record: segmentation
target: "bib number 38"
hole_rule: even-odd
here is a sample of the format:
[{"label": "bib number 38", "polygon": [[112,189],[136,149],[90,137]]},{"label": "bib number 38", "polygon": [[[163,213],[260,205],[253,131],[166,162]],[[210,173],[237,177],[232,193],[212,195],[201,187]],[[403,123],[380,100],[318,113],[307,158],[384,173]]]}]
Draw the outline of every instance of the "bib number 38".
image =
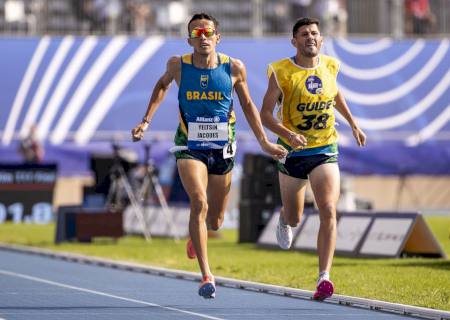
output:
[{"label": "bib number 38", "polygon": [[317,116],[315,115],[303,115],[303,123],[297,125],[297,128],[301,130],[310,130],[312,127],[316,130],[326,129],[327,127],[327,121],[329,118],[329,114],[325,113]]}]

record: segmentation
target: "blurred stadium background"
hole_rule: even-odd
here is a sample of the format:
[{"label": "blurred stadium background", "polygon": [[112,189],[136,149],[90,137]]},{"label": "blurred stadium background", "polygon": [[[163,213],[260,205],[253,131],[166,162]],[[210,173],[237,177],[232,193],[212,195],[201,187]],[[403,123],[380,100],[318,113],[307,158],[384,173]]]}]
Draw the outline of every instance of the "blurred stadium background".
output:
[{"label": "blurred stadium background", "polygon": [[[145,160],[144,144],[151,144],[151,156],[159,172],[159,177],[169,202],[183,200],[173,157],[168,153],[177,124],[177,89],[174,85],[157,113],[143,143],[131,144],[129,131],[141,120],[154,84],[165,68],[165,63],[170,56],[192,51],[186,42],[186,24],[192,13],[204,11],[218,18],[223,39],[217,50],[242,60],[247,66],[250,91],[256,104],[260,107],[267,83],[265,72],[267,63],[295,53],[289,41],[292,24],[300,16],[320,17],[326,41],[323,51],[340,59],[342,64],[338,81],[351,109],[368,136],[368,146],[363,149],[357,148],[345,123],[340,124],[341,145],[342,193],[339,210],[408,210],[445,214],[450,213],[450,52],[448,35],[450,30],[450,0],[429,0],[430,12],[421,7],[429,1],[391,0],[316,0],[191,1],[131,0],[0,0],[0,69],[3,73],[0,77],[0,161],[2,165],[22,163],[23,159],[18,151],[21,141],[35,124],[37,137],[44,149],[42,164],[57,164],[58,171],[52,204],[54,213],[60,206],[88,204],[86,194],[107,193],[108,185],[102,185],[112,163],[112,144],[119,144],[124,161],[131,166],[130,175],[140,175],[139,166]],[[248,127],[240,108],[236,105],[238,116],[238,163],[235,170],[229,212],[236,224],[243,193],[268,180],[269,187],[260,194],[245,193],[244,197],[260,197],[259,201],[270,207],[277,205],[276,186],[272,176],[259,180],[247,172],[255,165],[274,166],[269,159],[264,158]],[[12,219],[12,214],[6,212],[3,219]]]}]

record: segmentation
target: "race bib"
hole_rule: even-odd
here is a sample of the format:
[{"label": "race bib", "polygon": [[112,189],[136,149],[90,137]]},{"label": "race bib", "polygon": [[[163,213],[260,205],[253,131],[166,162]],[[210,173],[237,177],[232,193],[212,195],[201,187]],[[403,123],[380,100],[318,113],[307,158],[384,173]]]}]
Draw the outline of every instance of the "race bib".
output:
[{"label": "race bib", "polygon": [[236,142],[234,142],[230,144],[229,143],[224,146],[223,151],[223,158],[225,159],[230,158],[235,156],[236,150]]},{"label": "race bib", "polygon": [[221,149],[228,144],[228,122],[226,118],[222,118],[218,116],[212,117],[195,117],[193,121],[188,121],[188,149]]}]

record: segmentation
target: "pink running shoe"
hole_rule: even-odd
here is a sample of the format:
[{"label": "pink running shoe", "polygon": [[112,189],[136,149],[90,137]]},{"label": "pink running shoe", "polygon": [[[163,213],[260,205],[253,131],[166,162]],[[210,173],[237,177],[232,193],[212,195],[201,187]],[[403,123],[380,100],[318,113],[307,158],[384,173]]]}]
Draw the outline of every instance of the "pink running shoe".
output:
[{"label": "pink running shoe", "polygon": [[321,279],[323,280],[320,280],[317,286],[317,288],[313,296],[313,300],[322,301],[332,296],[334,292],[334,285],[332,281],[325,279]]},{"label": "pink running shoe", "polygon": [[191,239],[190,238],[187,242],[186,246],[186,250],[187,256],[189,259],[195,259],[196,257],[196,252]]}]

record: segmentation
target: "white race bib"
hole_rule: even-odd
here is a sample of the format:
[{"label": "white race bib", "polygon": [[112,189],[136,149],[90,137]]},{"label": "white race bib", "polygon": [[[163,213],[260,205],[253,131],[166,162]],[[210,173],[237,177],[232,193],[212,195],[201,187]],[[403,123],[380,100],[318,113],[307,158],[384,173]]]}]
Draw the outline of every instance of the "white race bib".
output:
[{"label": "white race bib", "polygon": [[223,149],[223,158],[225,159],[230,158],[235,156],[236,150],[236,142],[234,142],[230,144],[226,144]]},{"label": "white race bib", "polygon": [[188,122],[188,145],[189,149],[221,149],[227,144],[229,139],[228,134],[228,122],[222,121],[218,121],[218,117],[212,119],[217,121],[206,122]]}]

